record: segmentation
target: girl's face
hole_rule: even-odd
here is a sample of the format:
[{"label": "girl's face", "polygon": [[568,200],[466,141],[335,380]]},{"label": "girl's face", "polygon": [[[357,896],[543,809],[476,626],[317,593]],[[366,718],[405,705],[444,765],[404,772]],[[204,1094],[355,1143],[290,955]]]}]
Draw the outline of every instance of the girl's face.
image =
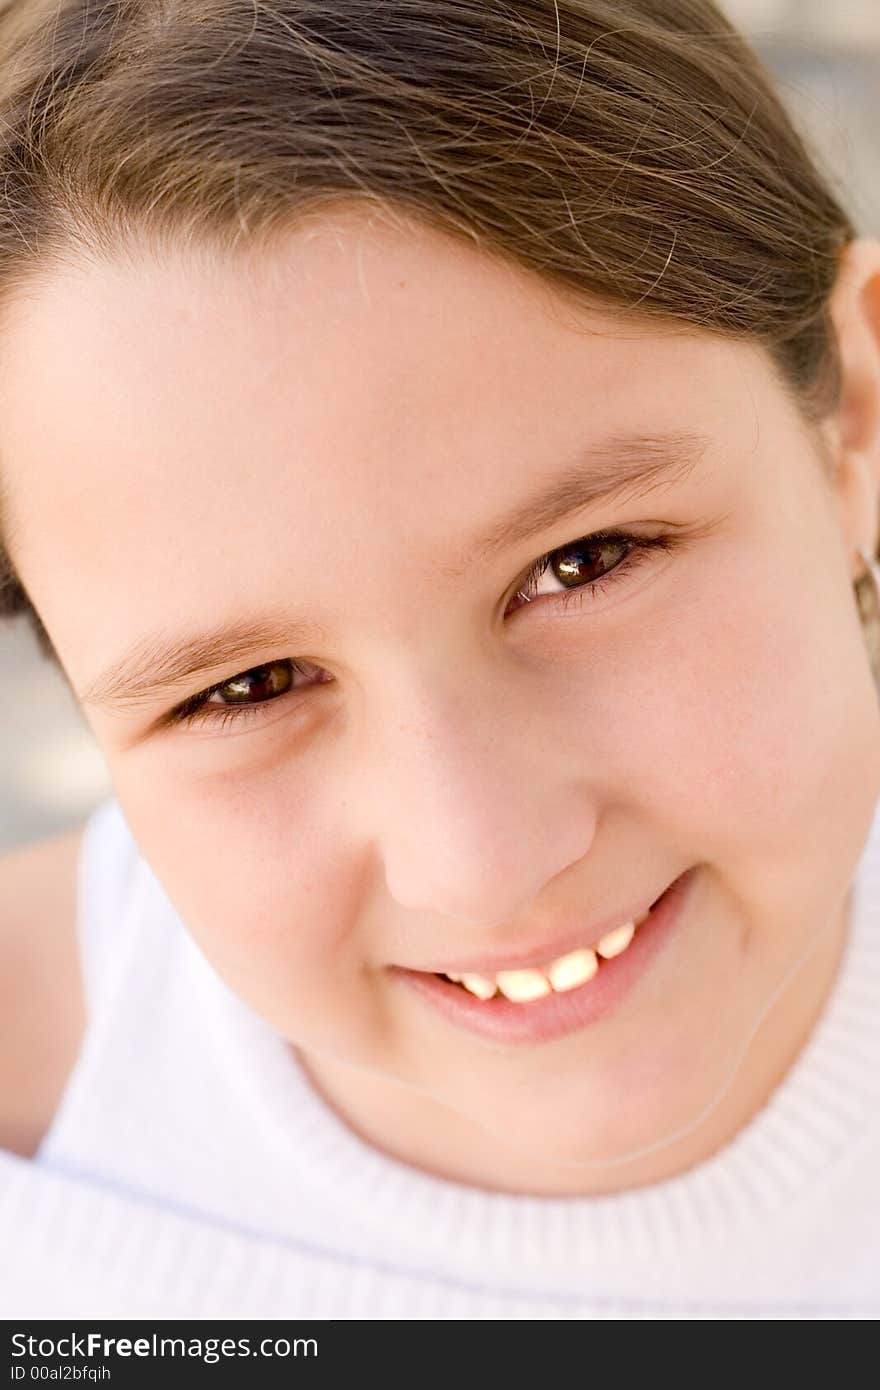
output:
[{"label": "girl's face", "polygon": [[[399,1157],[456,1179],[535,1192],[596,1192],[652,1180],[710,1152],[750,1116],[796,1055],[833,981],[845,937],[847,894],[880,789],[878,705],[852,589],[867,504],[843,466],[832,484],[812,438],[763,354],[752,345],[570,306],[536,280],[430,230],[408,231],[354,213],[298,230],[278,250],[232,264],[148,255],[52,272],[6,314],[0,406],[15,559],[108,763],[120,804],[140,847],[201,950],[230,987],[295,1046],[312,1079],[351,1126]],[[425,973],[559,956],[645,908],[690,868],[683,910],[599,1017],[552,1036],[487,1035],[446,1014],[394,967]],[[605,528],[623,531],[643,548],[586,539]],[[586,488],[616,482],[616,491],[589,501]],[[529,567],[549,551],[552,559],[529,585]],[[196,723],[181,716],[208,689]]]}]

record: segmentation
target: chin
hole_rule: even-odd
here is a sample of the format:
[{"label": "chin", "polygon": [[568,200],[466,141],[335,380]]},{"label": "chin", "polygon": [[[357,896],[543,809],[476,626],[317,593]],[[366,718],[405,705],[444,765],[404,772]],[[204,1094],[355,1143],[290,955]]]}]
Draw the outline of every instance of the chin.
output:
[{"label": "chin", "polygon": [[539,1164],[554,1164],[598,1170],[624,1163],[663,1143],[667,1136],[659,1116],[653,1126],[646,1115],[638,1125],[615,1124],[613,1119],[603,1124],[599,1121],[591,1126],[584,1118],[577,1128],[560,1130],[533,1124],[526,1130],[511,1131],[496,1136],[519,1156]]},{"label": "chin", "polygon": [[[656,1076],[651,1087],[621,1084],[613,1099],[584,1088],[579,1095],[544,1097],[544,1103],[510,1105],[505,1114],[496,1107],[491,1114],[470,1114],[471,1119],[509,1153],[517,1166],[534,1162],[537,1168],[555,1165],[585,1168],[584,1192],[589,1190],[590,1177],[613,1177],[613,1171],[671,1146],[702,1123],[725,1092],[727,1077],[689,1074],[684,1083],[671,1089]],[[624,1171],[620,1171],[620,1187],[626,1186]],[[650,1181],[645,1175],[637,1180]]]}]

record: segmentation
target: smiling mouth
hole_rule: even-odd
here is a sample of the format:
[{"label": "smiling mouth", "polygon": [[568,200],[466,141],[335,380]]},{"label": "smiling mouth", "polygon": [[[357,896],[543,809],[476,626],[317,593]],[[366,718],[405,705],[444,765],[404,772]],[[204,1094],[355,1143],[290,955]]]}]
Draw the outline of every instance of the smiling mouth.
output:
[{"label": "smiling mouth", "polygon": [[449,1024],[477,1035],[494,1046],[542,1044],[592,1026],[620,1007],[656,957],[664,952],[682,921],[701,877],[695,864],[673,881],[640,919],[622,923],[590,944],[532,967],[494,972],[462,972],[457,981],[450,978],[456,971],[445,973],[391,965],[390,973]]},{"label": "smiling mouth", "polygon": [[621,955],[629,948],[639,929],[666,895],[668,889],[640,916],[622,923],[602,936],[594,945],[574,949],[539,966],[487,972],[431,972],[439,979],[449,982],[479,999],[487,1001],[499,994],[511,1002],[527,1003],[553,993],[562,993],[578,988],[597,976],[604,962]]}]

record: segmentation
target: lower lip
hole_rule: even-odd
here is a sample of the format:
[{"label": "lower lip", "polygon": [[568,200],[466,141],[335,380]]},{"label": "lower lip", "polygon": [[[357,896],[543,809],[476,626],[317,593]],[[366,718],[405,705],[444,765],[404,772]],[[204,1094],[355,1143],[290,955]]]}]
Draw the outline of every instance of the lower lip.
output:
[{"label": "lower lip", "polygon": [[698,871],[695,865],[672,883],[637,930],[629,946],[618,956],[601,960],[596,974],[587,982],[568,991],[550,993],[534,1001],[520,1003],[508,1000],[500,993],[483,1002],[462,987],[431,973],[392,966],[391,973],[419,994],[451,1022],[498,1043],[534,1043],[552,1039],[580,1030],[606,1015],[626,998],[656,953],[662,949],[679,922],[690,899]]}]

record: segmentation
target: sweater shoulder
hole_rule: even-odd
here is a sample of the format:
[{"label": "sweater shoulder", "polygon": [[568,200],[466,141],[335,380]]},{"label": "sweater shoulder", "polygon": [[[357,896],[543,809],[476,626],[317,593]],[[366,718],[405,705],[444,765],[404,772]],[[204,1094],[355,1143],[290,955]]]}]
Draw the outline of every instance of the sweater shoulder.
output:
[{"label": "sweater shoulder", "polygon": [[119,914],[131,868],[119,810],[111,799],[100,804],[83,822],[57,835],[0,854],[0,1148],[25,1157],[33,1157],[48,1132],[82,1046],[103,976],[112,956],[112,927]]}]

